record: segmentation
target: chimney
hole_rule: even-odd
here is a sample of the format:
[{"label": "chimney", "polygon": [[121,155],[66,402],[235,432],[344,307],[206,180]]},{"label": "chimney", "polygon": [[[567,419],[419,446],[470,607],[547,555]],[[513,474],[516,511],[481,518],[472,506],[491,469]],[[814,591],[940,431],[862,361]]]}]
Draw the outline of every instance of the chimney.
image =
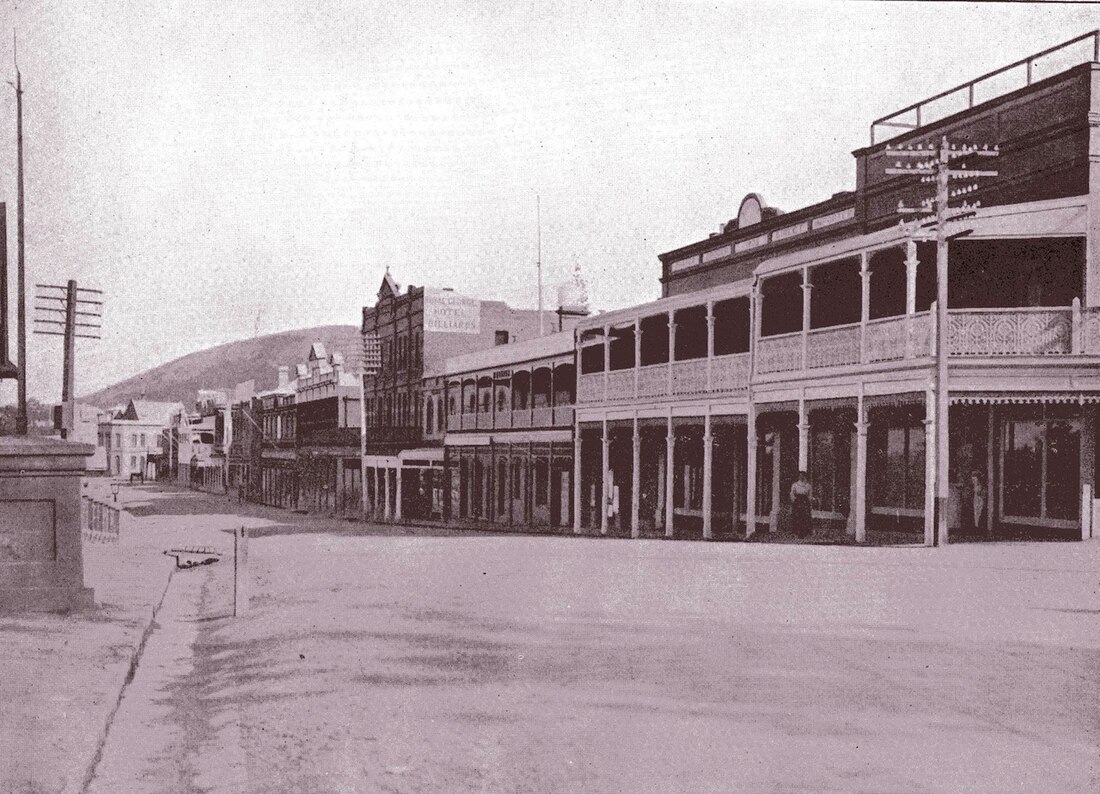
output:
[{"label": "chimney", "polygon": [[289,366],[284,365],[278,367],[278,387],[283,387],[289,384]]}]

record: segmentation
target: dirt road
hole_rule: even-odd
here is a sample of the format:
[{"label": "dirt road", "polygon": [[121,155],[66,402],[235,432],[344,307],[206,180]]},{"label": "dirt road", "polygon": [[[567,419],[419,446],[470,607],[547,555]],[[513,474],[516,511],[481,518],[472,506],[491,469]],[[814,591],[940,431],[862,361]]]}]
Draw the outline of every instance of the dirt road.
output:
[{"label": "dirt road", "polygon": [[298,529],[252,540],[253,609],[247,617],[229,618],[227,566],[179,574],[141,667],[116,717],[91,791],[403,792],[940,791],[1094,791],[1100,788],[1100,712],[1095,707],[1100,675],[1100,547],[1095,544],[980,545],[930,549],[804,547],[531,537],[393,537],[303,533]]}]

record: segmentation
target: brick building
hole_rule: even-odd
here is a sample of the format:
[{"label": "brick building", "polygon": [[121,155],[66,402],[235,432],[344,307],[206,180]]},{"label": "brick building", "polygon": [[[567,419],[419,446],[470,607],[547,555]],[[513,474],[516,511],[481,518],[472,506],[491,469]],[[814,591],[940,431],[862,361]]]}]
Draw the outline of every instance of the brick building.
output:
[{"label": "brick building", "polygon": [[[871,144],[854,152],[856,190],[792,212],[780,213],[752,192],[718,232],[660,256],[661,300],[583,320],[578,330],[579,359],[574,508],[576,530],[711,537],[786,531],[791,485],[800,469],[810,473],[814,527],[861,541],[876,532],[942,541],[935,532],[937,332],[943,330],[949,431],[947,523],[953,533],[1008,537],[1024,532],[1050,537],[1084,537],[1092,533],[1100,354],[1100,35],[1093,32],[1058,53],[1080,53],[1080,64],[1053,75],[1042,53],[873,122]],[[932,188],[913,176],[890,174],[900,146],[930,151],[945,139],[957,146],[997,146],[999,158],[958,167],[996,168],[997,176],[977,181],[967,198],[982,205],[952,227],[947,250],[947,324],[937,330],[933,305],[937,292],[936,246],[921,224],[899,224],[898,203],[917,208]],[[1014,90],[994,95],[990,78],[1007,73],[1021,77]],[[615,489],[623,508],[616,516],[605,505]],[[934,112],[946,102],[957,112]]]},{"label": "brick building", "polygon": [[[443,463],[442,438],[438,431],[443,405],[443,392],[438,380],[425,398],[424,384],[441,375],[446,358],[539,337],[541,331],[538,311],[511,308],[503,302],[470,298],[450,290],[410,286],[403,293],[387,270],[382,282],[375,307],[364,307],[362,329],[365,338],[376,340],[381,349],[381,369],[364,379],[367,423],[366,442],[367,499],[373,515],[380,520],[404,517],[405,508],[399,495],[403,468],[422,470],[441,469]],[[416,515],[442,517],[427,497],[414,508]],[[542,328],[548,333],[558,326],[559,317],[552,311],[543,312]]]}]

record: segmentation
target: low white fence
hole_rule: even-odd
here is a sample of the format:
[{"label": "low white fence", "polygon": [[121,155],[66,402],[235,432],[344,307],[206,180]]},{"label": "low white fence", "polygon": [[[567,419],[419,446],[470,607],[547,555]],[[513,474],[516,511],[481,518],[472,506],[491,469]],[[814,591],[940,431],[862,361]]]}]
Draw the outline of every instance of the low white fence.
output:
[{"label": "low white fence", "polygon": [[81,528],[83,541],[94,543],[119,543],[121,509],[109,503],[96,501],[93,497],[82,496],[81,503]]}]

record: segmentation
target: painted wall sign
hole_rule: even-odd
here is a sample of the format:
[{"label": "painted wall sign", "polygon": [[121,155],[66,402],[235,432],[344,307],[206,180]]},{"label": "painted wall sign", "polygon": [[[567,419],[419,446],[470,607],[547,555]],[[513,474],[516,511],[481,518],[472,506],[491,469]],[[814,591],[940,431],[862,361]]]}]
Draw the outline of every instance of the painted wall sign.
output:
[{"label": "painted wall sign", "polygon": [[734,247],[736,252],[740,252],[746,250],[751,250],[769,243],[769,238],[767,234],[743,240],[737,242]]},{"label": "painted wall sign", "polygon": [[718,248],[707,251],[702,254],[702,262],[709,262],[726,257],[732,254],[732,246],[726,245]]},{"label": "painted wall sign", "polygon": [[804,222],[777,230],[772,233],[772,241],[779,241],[802,234],[808,231],[808,222]]},{"label": "painted wall sign", "polygon": [[697,265],[699,262],[699,255],[693,255],[688,257],[671,262],[669,266],[670,272],[676,272]]},{"label": "painted wall sign", "polygon": [[430,288],[426,288],[424,295],[424,331],[429,332],[439,332],[473,334],[479,334],[481,329],[480,318],[481,301],[452,291]]},{"label": "painted wall sign", "polygon": [[850,208],[812,219],[812,227],[815,229],[825,227],[846,221],[854,218],[854,208]]}]

